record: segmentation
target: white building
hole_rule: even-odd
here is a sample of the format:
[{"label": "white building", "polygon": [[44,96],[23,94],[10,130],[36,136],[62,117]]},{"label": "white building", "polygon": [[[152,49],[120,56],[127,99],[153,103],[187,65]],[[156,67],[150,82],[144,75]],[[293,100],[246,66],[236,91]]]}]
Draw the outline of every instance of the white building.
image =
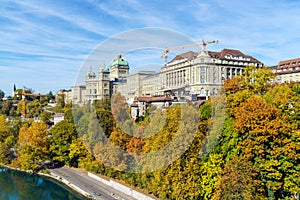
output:
[{"label": "white building", "polygon": [[62,90],[57,91],[56,95],[55,96],[55,100],[57,103],[60,99],[62,100],[66,103],[71,103],[72,101],[73,96],[72,94],[72,90],[60,89]]},{"label": "white building", "polygon": [[158,96],[163,95],[162,89],[162,85],[160,79],[160,74],[158,73],[154,73],[156,74],[152,74],[145,77],[141,80],[141,85],[142,91],[140,96]]},{"label": "white building", "polygon": [[132,103],[135,97],[137,97],[142,96],[143,92],[143,88],[145,87],[145,80],[147,77],[156,73],[155,71],[142,71],[126,76],[126,83],[120,84],[119,84],[117,89],[116,90],[116,91],[121,93],[121,95],[125,96],[127,102]]},{"label": "white building", "polygon": [[101,99],[106,95],[110,95],[110,75],[109,68],[106,66],[105,66],[101,68],[98,73],[98,77],[92,70],[92,68],[89,69],[91,70],[87,73],[86,78],[86,88],[84,93],[83,94],[83,102],[87,103],[91,103],[95,100],[97,100]]},{"label": "white building", "polygon": [[64,113],[56,113],[54,116],[54,125],[55,125],[60,122],[64,120]]},{"label": "white building", "polygon": [[280,61],[277,66],[271,67],[273,68],[273,72],[277,75],[276,80],[279,83],[285,83],[296,82],[300,82],[300,58],[297,58],[295,59]]},{"label": "white building", "polygon": [[84,97],[86,94],[85,95],[86,90],[86,86],[84,85],[80,86],[73,86],[71,87],[72,97],[72,102],[73,104],[82,105],[84,102]]},{"label": "white building", "polygon": [[217,94],[224,80],[230,79],[243,73],[246,66],[253,65],[257,67],[262,67],[263,63],[252,57],[244,54],[240,50],[224,49],[219,52],[206,51],[204,47],[200,53],[190,51],[176,56],[162,67],[159,73],[152,71],[142,71],[129,75],[129,63],[119,54],[109,66],[102,67],[97,74],[90,69],[86,76],[85,86],[76,86],[72,87],[71,97],[65,99],[71,99],[75,104],[86,103],[91,103],[95,100],[101,99],[106,95],[112,95],[119,91],[125,97],[128,103],[132,104],[134,99],[141,96],[155,97],[156,96],[174,96],[181,99],[205,100],[210,96]]},{"label": "white building", "polygon": [[257,67],[262,67],[263,65],[260,61],[237,50],[224,49],[220,52],[209,52],[203,51],[200,53],[193,52],[191,51],[178,55],[161,69],[160,74],[160,81],[159,81],[165,94],[169,93],[169,94],[177,96],[187,96],[196,95],[198,99],[206,100],[210,95],[216,95],[224,80],[230,79],[243,73],[246,66],[253,65]]}]

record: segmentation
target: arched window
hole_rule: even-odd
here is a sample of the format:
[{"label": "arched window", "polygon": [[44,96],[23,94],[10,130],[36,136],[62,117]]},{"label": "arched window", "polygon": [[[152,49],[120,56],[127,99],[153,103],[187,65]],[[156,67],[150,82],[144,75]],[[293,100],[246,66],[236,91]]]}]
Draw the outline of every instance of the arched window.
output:
[{"label": "arched window", "polygon": [[203,94],[204,96],[205,92],[204,88],[201,88],[200,93],[201,94]]}]

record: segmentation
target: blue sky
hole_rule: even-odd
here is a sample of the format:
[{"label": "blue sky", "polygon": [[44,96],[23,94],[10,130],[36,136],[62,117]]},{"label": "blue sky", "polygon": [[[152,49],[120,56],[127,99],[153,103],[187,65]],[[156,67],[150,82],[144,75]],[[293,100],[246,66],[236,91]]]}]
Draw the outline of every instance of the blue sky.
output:
[{"label": "blue sky", "polygon": [[[51,90],[55,92],[62,88],[68,89],[75,83],[78,73],[91,52],[113,36],[138,28],[153,27],[162,28],[176,31],[195,41],[201,41],[202,37],[206,40],[220,40],[218,44],[208,46],[208,50],[219,51],[225,48],[239,49],[246,54],[251,55],[270,66],[276,64],[281,60],[300,57],[300,0],[247,0],[243,1],[237,0],[169,0],[165,1],[151,0],[71,0],[67,1],[55,0],[1,0],[0,15],[0,89],[4,90],[7,95],[11,95],[14,82],[19,89],[24,85],[33,89],[38,93],[46,93]],[[154,63],[159,66],[165,62],[158,57],[162,50],[145,50],[125,55],[130,64],[131,68],[136,68],[140,65]],[[109,58],[91,66],[96,70],[103,64],[109,64]]]}]

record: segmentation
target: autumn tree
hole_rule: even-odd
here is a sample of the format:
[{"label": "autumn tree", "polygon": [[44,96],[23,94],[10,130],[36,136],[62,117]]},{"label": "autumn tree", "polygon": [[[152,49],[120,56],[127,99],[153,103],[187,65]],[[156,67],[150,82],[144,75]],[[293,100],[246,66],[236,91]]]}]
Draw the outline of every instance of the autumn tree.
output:
[{"label": "autumn tree", "polygon": [[242,157],[234,156],[229,159],[229,160],[225,165],[222,174],[219,185],[212,198],[212,199],[217,200],[233,200],[231,199],[240,200],[252,200],[261,199],[259,190],[260,186],[258,181],[255,180],[256,173],[252,165],[253,164]]},{"label": "autumn tree", "polygon": [[296,123],[299,128],[300,124],[300,95],[296,93],[297,92],[293,90],[294,86],[291,84],[280,84],[282,85],[277,85],[275,86],[267,92],[264,96],[265,101],[269,104],[274,106],[274,107],[278,108],[281,113],[281,114],[290,119],[290,122],[296,122]]},{"label": "autumn tree", "polygon": [[259,95],[265,94],[272,83],[271,81],[275,78],[276,75],[274,74],[270,68],[266,67],[258,68],[254,66],[247,66],[245,70],[243,76],[242,74],[240,84],[242,88],[253,91],[256,94],[261,94]]},{"label": "autumn tree", "polygon": [[10,130],[9,124],[6,120],[7,116],[6,118],[6,115],[0,115],[0,142],[3,142],[9,134]]},{"label": "autumn tree", "polygon": [[114,96],[112,100],[111,109],[112,114],[116,123],[118,127],[125,131],[130,135],[133,135],[134,132],[135,131],[131,130],[131,126],[128,126],[128,123],[132,123],[130,112],[128,105],[126,102],[126,98],[123,96],[118,92],[114,95]]},{"label": "autumn tree", "polygon": [[287,195],[286,192],[294,192],[298,190],[295,185],[300,181],[292,177],[299,177],[299,157],[297,157],[297,152],[299,152],[299,136],[294,128],[295,126],[289,122],[285,116],[281,115],[280,110],[271,105],[266,104],[262,98],[258,96],[252,96],[245,102],[241,104],[239,108],[236,108],[234,128],[239,134],[242,140],[237,146],[248,160],[252,160],[255,167],[259,172],[260,178],[265,184],[265,191],[271,197],[282,198]]},{"label": "autumn tree", "polygon": [[34,169],[38,167],[40,163],[46,161],[48,158],[48,137],[47,128],[46,124],[45,124],[41,122],[33,122],[30,126],[26,123],[25,123],[20,130],[20,132],[18,140],[18,151],[20,155],[18,159],[23,169]]}]

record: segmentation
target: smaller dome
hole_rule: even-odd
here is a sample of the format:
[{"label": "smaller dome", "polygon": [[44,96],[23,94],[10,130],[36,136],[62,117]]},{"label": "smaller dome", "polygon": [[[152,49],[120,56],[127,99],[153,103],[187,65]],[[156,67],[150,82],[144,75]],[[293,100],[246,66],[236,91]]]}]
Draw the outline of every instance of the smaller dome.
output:
[{"label": "smaller dome", "polygon": [[109,72],[109,67],[104,65],[105,66],[100,67],[100,71],[103,72]]},{"label": "smaller dome", "polygon": [[88,77],[91,78],[95,78],[96,76],[95,72],[92,71],[92,67],[90,67],[90,69],[88,73],[87,74]]}]

